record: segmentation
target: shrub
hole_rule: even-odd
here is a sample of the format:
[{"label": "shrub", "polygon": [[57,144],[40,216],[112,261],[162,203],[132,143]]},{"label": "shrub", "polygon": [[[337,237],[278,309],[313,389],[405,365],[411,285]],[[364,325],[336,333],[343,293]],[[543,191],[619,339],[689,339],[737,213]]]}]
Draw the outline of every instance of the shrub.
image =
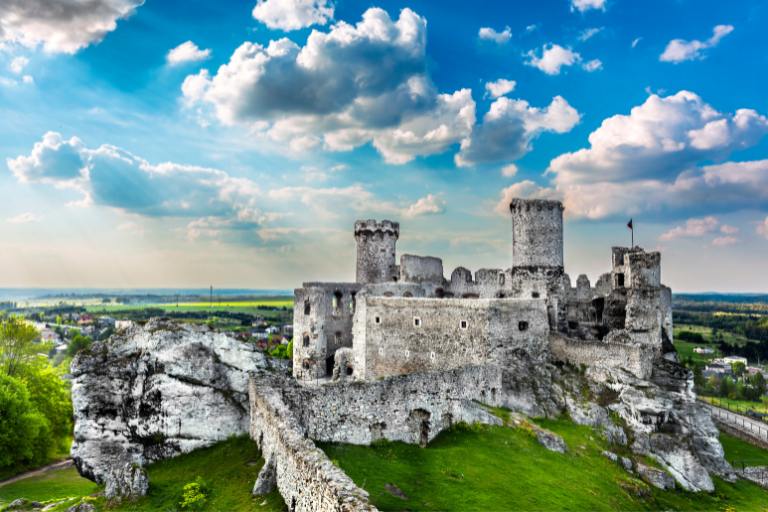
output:
[{"label": "shrub", "polygon": [[185,484],[182,490],[182,497],[179,503],[180,508],[187,510],[203,510],[206,504],[209,491],[206,482],[199,476],[194,480],[196,481]]}]

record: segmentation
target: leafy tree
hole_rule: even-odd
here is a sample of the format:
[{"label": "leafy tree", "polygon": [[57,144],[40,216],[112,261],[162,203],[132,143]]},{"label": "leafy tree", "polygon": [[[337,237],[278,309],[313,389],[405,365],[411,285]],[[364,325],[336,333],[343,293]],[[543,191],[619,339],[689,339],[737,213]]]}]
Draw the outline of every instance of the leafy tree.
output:
[{"label": "leafy tree", "polygon": [[49,427],[46,418],[35,409],[30,399],[29,393],[21,380],[10,376],[0,374],[0,431],[0,468],[19,468],[44,462],[49,452],[46,443],[49,437]]},{"label": "leafy tree", "polygon": [[75,333],[72,338],[67,348],[67,356],[74,357],[80,350],[89,349],[93,341],[90,337],[82,335],[81,333]]},{"label": "leafy tree", "polygon": [[0,323],[0,373],[5,375],[12,376],[18,373],[22,365],[33,356],[38,350],[32,345],[39,335],[36,329],[22,318],[18,316],[11,316]]},{"label": "leafy tree", "polygon": [[733,373],[736,377],[740,377],[744,374],[746,370],[746,366],[744,363],[740,362],[735,362],[731,365]]}]

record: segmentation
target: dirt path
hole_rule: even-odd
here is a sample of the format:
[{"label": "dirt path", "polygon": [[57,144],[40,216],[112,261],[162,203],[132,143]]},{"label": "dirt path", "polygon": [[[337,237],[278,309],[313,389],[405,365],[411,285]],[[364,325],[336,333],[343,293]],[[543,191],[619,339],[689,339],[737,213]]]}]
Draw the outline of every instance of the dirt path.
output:
[{"label": "dirt path", "polygon": [[65,468],[71,466],[73,463],[72,459],[68,459],[55,463],[33,470],[17,475],[9,479],[0,482],[0,487],[17,482],[17,481],[31,477],[41,475],[49,471]]}]

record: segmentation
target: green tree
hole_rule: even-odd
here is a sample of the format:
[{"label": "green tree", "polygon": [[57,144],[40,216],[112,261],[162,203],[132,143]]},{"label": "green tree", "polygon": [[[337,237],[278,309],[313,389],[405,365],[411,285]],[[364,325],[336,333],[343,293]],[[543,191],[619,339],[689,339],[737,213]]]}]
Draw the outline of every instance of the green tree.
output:
[{"label": "green tree", "polygon": [[11,316],[0,323],[0,373],[5,375],[12,376],[18,373],[25,362],[32,358],[39,348],[34,347],[34,341],[38,338],[39,334],[36,329],[22,318],[18,316]]},{"label": "green tree", "polygon": [[20,469],[24,467],[44,463],[49,452],[46,442],[49,437],[49,428],[48,423],[44,416],[35,409],[24,383],[19,379],[0,374],[0,431],[0,468]]},{"label": "green tree", "polygon": [[732,371],[735,377],[740,377],[744,374],[746,370],[746,366],[744,363],[740,362],[735,362],[731,364],[732,370]]},{"label": "green tree", "polygon": [[74,357],[79,351],[84,350],[90,348],[92,341],[90,337],[82,335],[81,333],[75,333],[71,339],[68,345],[67,350],[67,356]]}]

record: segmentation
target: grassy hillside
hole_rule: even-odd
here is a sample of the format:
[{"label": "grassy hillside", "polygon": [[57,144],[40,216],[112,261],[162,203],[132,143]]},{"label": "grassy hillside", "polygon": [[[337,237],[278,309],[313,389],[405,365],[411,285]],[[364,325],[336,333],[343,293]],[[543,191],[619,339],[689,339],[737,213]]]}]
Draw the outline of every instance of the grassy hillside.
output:
[{"label": "grassy hillside", "polygon": [[[359,484],[370,492],[372,501],[383,510],[623,510],[706,510],[765,511],[768,506],[768,492],[746,482],[731,484],[717,481],[717,492],[711,495],[658,491],[637,480],[600,454],[606,445],[589,428],[577,426],[566,420],[538,422],[543,426],[561,434],[568,444],[569,452],[564,455],[546,451],[526,430],[503,427],[463,426],[444,433],[426,449],[400,443],[378,443],[371,447],[344,445],[322,445],[329,456]],[[251,499],[250,490],[263,462],[254,443],[246,438],[238,438],[170,460],[151,465],[148,469],[151,483],[149,496],[134,502],[108,508],[101,497],[92,501],[101,509],[120,511],[178,511],[184,485],[202,476],[208,490],[205,511],[280,511],[286,508],[276,492],[264,499]],[[40,501],[86,496],[100,491],[95,484],[78,476],[72,467],[0,487],[0,507],[19,497]],[[722,440],[729,460],[745,460],[755,464],[768,464],[768,452],[724,434]],[[74,499],[57,506],[56,512],[65,510],[78,500]],[[406,498],[396,496],[401,491]]]},{"label": "grassy hillside", "polygon": [[622,510],[722,510],[727,506],[746,511],[764,510],[768,504],[768,492],[750,483],[741,481],[735,484],[717,481],[717,490],[713,495],[689,493],[682,491],[662,492],[634,478],[599,453],[607,447],[589,428],[578,426],[567,420],[538,422],[543,426],[560,434],[568,444],[569,452],[563,455],[545,450],[527,430],[506,427],[460,426],[442,434],[426,449],[400,443],[378,443],[371,447],[323,444],[323,448],[333,460],[351,476],[356,483],[368,491],[374,504],[383,510],[575,510],[607,511]]},{"label": "grassy hillside", "polygon": [[[107,508],[112,511],[150,511],[165,512],[178,510],[184,486],[201,476],[208,490],[206,504],[201,510],[234,512],[245,511],[281,511],[285,509],[282,498],[275,492],[265,498],[253,499],[250,492],[263,462],[256,444],[248,438],[236,438],[173,459],[156,463],[147,467],[150,483],[149,494],[140,500]],[[0,488],[0,507],[19,497],[37,501],[46,501],[72,496],[86,496],[100,491],[95,484],[78,476],[75,470],[71,468],[63,471],[55,471],[44,476],[31,478]],[[98,498],[93,502],[101,509],[106,508],[103,498]],[[65,510],[74,502],[67,502],[54,510]]]}]

